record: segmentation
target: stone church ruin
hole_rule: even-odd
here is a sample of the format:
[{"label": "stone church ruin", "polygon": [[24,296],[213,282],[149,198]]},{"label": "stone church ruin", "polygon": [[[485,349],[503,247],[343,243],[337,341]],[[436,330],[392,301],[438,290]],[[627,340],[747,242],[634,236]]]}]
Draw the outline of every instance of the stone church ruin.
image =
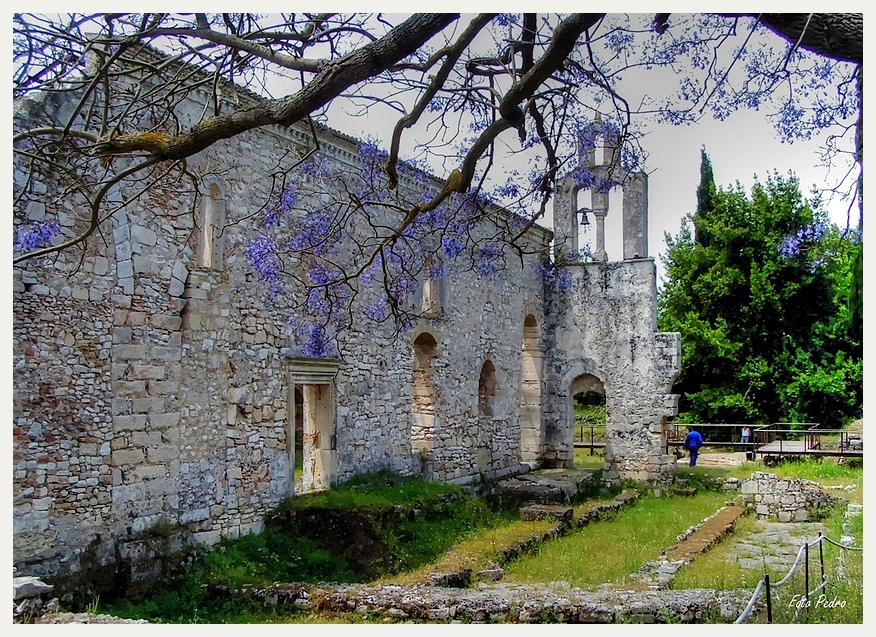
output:
[{"label": "stone church ruin", "polygon": [[[412,329],[398,333],[391,323],[352,324],[338,337],[337,350],[327,357],[307,357],[288,335],[283,309],[268,305],[244,254],[255,214],[272,192],[271,173],[310,147],[306,127],[262,127],[216,144],[187,161],[199,193],[159,186],[139,195],[128,182],[107,194],[111,217],[84,247],[21,263],[13,271],[13,561],[19,569],[35,576],[76,570],[86,552],[109,558],[156,525],[182,526],[204,544],[259,530],[263,515],[288,497],[380,468],[468,485],[538,468],[570,466],[573,458],[573,394],[594,389],[605,394],[607,416],[604,479],[667,482],[675,472],[675,456],[665,455],[666,420],[677,408],[671,388],[680,366],[680,335],[656,332],[656,269],[647,247],[647,176],[641,173],[615,176],[624,194],[622,211],[608,211],[608,195],[591,194],[598,241],[592,262],[570,265],[572,291],[561,295],[547,286],[537,270],[553,245],[555,253],[577,251],[578,188],[570,178],[556,194],[554,232],[534,225],[524,238],[531,253],[509,259],[493,279],[448,263],[441,279],[422,278],[414,296],[422,311]],[[88,215],[68,193],[65,174],[29,171],[17,158],[12,168],[17,219],[56,219],[68,236],[77,234]],[[15,130],[63,121],[70,104],[55,95],[15,103]],[[357,140],[327,128],[319,130],[320,155],[344,171],[361,171]],[[605,254],[603,223],[606,214],[623,215],[623,255]],[[178,103],[175,114],[184,126],[205,108],[191,97]],[[241,103],[259,98],[232,86],[224,95]],[[425,185],[403,177],[400,187],[413,193]],[[312,182],[331,198],[337,182]]]}]

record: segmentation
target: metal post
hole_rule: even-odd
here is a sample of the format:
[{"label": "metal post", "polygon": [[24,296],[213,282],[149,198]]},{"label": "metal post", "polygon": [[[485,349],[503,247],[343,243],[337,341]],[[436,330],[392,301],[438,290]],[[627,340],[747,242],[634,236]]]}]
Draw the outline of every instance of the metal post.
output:
[{"label": "metal post", "polygon": [[772,612],[771,595],[769,574],[765,574],[764,579],[766,595],[767,615],[767,619],[768,623],[772,623]]},{"label": "metal post", "polygon": [[590,456],[594,455],[594,427],[595,426],[591,425],[590,446]]},{"label": "metal post", "polygon": [[805,563],[805,583],[804,598],[806,601],[806,607],[808,610],[809,604],[809,544],[808,542],[804,545]]},{"label": "metal post", "polygon": [[821,577],[821,584],[823,588],[825,581],[824,563],[823,548],[823,533],[819,531],[819,554]]}]

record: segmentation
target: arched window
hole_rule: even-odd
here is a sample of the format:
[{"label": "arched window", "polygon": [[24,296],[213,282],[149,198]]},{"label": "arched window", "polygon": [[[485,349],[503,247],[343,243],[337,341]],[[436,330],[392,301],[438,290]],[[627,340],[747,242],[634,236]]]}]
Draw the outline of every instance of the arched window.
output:
[{"label": "arched window", "polygon": [[413,345],[414,365],[413,390],[413,400],[412,411],[419,414],[434,415],[435,407],[435,390],[433,379],[432,359],[436,356],[437,348],[437,343],[434,337],[427,332],[423,332],[415,340]]},{"label": "arched window", "polygon": [[208,193],[203,198],[201,226],[201,239],[199,247],[199,266],[204,269],[218,270],[223,268],[224,246],[223,234],[225,222],[225,200],[223,192],[219,184],[214,181],[209,184]]},{"label": "arched window", "polygon": [[536,318],[531,314],[525,317],[523,330],[521,384],[521,399],[519,413],[521,462],[536,462],[541,456],[543,444],[543,435],[541,419],[541,394],[543,359],[543,353],[539,346],[539,332]]},{"label": "arched window", "polygon": [[441,289],[442,287],[443,267],[440,261],[435,256],[427,256],[424,263],[422,293],[421,312],[425,314],[439,314],[442,309]]},{"label": "arched window", "polygon": [[493,416],[492,401],[498,390],[495,367],[491,360],[487,359],[484,363],[481,370],[478,389],[478,415]]},{"label": "arched window", "polygon": [[[422,468],[429,472],[428,464],[436,444],[436,402],[438,391],[434,381],[433,361],[437,355],[437,341],[429,332],[422,332],[414,341],[412,350],[413,356],[413,373],[410,438],[412,451],[421,454]],[[435,478],[427,474],[427,479]]]}]

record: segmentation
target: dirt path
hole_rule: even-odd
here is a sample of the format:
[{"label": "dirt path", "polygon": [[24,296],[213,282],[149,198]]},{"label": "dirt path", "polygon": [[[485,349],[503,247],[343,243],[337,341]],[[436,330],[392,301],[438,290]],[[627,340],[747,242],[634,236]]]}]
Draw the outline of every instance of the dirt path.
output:
[{"label": "dirt path", "polygon": [[745,513],[745,509],[735,505],[723,507],[713,516],[704,521],[692,535],[669,549],[665,553],[667,558],[671,561],[681,561],[687,563],[691,561],[697,556],[707,551],[725,535],[732,532],[735,522]]}]

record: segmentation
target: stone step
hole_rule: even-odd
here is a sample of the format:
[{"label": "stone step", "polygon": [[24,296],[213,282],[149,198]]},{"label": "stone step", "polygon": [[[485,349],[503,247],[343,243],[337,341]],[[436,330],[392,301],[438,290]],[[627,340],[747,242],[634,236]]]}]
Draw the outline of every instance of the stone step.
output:
[{"label": "stone step", "polygon": [[557,521],[566,522],[572,520],[573,510],[571,507],[567,507],[552,505],[544,505],[537,504],[520,508],[520,517],[522,521],[537,521],[552,518]]}]

